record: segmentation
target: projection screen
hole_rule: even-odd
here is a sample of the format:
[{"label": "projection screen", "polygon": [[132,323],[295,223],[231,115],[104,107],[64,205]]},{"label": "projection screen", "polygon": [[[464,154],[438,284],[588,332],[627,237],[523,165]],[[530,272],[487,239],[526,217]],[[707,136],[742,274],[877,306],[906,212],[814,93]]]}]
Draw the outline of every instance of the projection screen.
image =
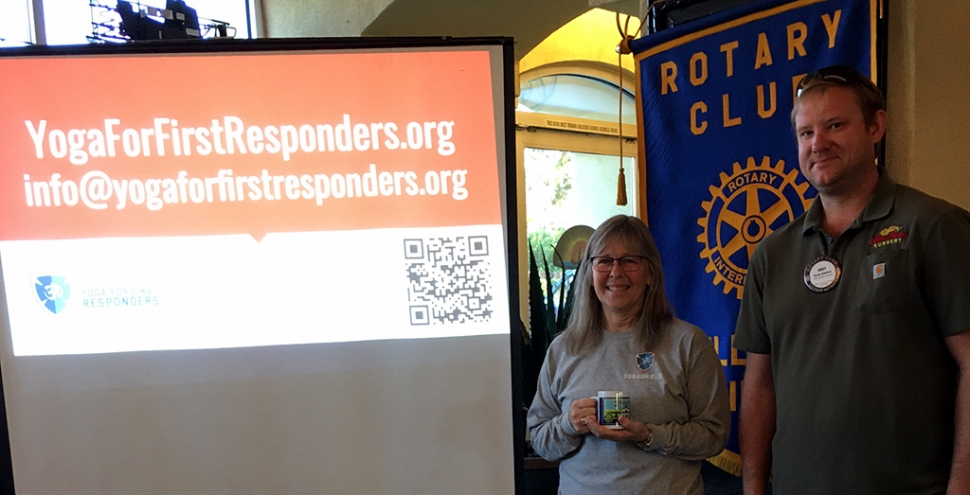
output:
[{"label": "projection screen", "polygon": [[13,486],[17,495],[264,494],[510,494],[516,485],[513,390],[518,318],[514,247],[514,157],[511,153],[511,39],[272,40],[25,49],[0,52],[0,362]]}]

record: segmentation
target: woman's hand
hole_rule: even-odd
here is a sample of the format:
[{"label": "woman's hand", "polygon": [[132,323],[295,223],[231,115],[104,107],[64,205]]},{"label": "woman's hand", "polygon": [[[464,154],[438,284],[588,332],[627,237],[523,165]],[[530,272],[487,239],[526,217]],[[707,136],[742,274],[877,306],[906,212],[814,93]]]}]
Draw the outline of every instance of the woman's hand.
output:
[{"label": "woman's hand", "polygon": [[642,422],[630,419],[625,416],[619,417],[619,424],[624,428],[620,429],[612,429],[604,427],[597,422],[594,414],[585,418],[585,425],[590,433],[599,438],[617,442],[622,442],[626,441],[635,442],[645,442],[652,434],[651,429],[648,425]]},{"label": "woman's hand", "polygon": [[572,402],[568,418],[571,425],[578,433],[584,435],[591,432],[587,424],[589,418],[591,417],[595,420],[597,400],[590,398],[584,398]]}]

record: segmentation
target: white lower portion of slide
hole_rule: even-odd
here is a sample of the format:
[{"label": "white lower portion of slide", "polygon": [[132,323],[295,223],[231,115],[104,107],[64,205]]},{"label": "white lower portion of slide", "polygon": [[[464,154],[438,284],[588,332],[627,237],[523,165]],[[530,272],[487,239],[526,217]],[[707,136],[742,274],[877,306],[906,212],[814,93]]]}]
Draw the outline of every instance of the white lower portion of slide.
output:
[{"label": "white lower portion of slide", "polygon": [[510,332],[503,232],[500,225],[460,227],[268,234],[260,243],[247,235],[0,242],[0,255],[15,356],[32,356],[191,349],[207,349],[501,334]]}]

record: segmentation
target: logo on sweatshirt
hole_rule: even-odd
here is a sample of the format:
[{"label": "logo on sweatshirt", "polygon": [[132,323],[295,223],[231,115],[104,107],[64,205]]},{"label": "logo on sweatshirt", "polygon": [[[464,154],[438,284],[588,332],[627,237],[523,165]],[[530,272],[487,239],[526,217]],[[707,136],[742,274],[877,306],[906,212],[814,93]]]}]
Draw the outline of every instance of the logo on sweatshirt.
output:
[{"label": "logo on sweatshirt", "polygon": [[648,352],[647,352],[636,355],[636,364],[639,370],[645,372],[649,370],[654,366],[655,362],[655,357],[654,353]]}]

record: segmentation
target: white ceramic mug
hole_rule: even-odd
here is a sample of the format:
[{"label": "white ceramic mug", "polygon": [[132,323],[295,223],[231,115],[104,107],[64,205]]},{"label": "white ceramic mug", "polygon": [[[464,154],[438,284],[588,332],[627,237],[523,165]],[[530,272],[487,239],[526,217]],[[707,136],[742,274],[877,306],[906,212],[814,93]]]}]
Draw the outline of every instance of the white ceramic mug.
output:
[{"label": "white ceramic mug", "polygon": [[592,398],[596,400],[596,413],[597,421],[600,425],[610,429],[621,429],[623,428],[619,423],[620,416],[629,417],[630,413],[629,405],[630,399],[628,395],[622,391],[599,391],[596,397]]}]

